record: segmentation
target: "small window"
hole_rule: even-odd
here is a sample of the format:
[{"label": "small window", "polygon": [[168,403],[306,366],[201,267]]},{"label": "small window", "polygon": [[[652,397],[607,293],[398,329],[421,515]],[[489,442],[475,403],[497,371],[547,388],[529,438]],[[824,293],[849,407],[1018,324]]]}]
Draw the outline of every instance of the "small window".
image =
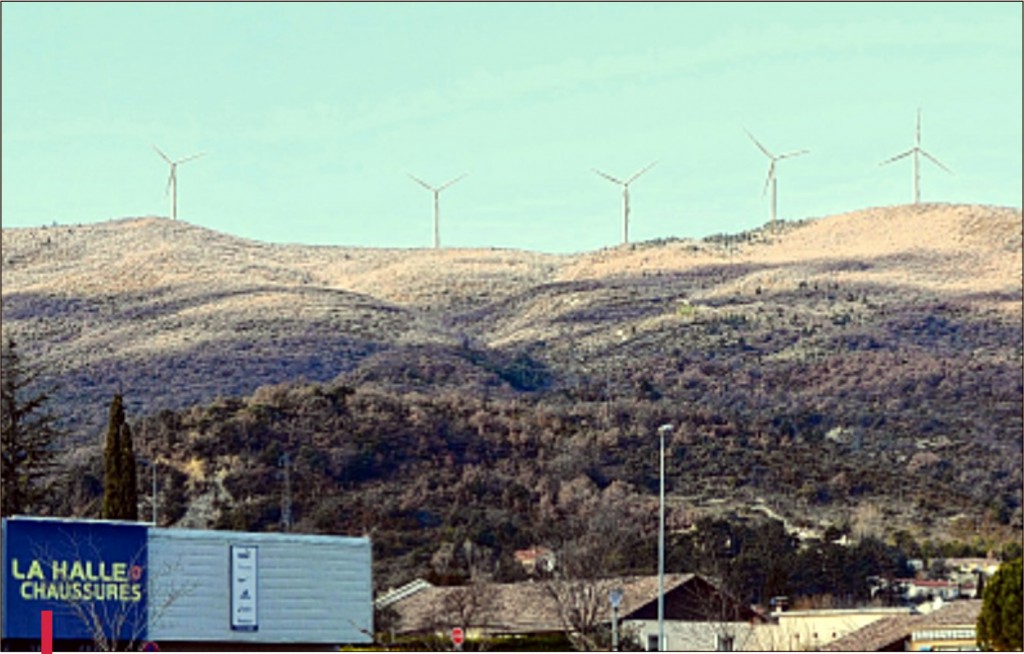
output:
[{"label": "small window", "polygon": [[658,634],[649,634],[647,641],[647,651],[659,651],[658,642]]},{"label": "small window", "polygon": [[735,637],[731,635],[716,635],[716,651],[723,652],[730,652],[735,651],[734,643]]}]

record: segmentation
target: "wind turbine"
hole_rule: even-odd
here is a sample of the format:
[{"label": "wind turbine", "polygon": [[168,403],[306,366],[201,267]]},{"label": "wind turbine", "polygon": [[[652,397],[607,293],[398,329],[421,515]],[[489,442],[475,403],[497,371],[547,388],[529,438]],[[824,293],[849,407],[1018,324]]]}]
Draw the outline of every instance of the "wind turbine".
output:
[{"label": "wind turbine", "polygon": [[624,181],[596,169],[593,169],[594,172],[610,181],[623,187],[623,244],[629,244],[628,232],[630,205],[629,204],[629,185],[655,165],[657,162],[656,160]]},{"label": "wind turbine", "polygon": [[779,155],[774,155],[765,148],[748,130],[744,129],[748,136],[761,151],[770,159],[770,163],[764,189],[762,195],[766,193],[770,185],[771,188],[770,209],[770,225],[773,230],[775,226],[777,215],[777,187],[776,164],[779,160],[798,156],[809,153],[809,150],[803,150],[791,152]]},{"label": "wind turbine", "polygon": [[923,155],[948,173],[953,174],[951,170],[949,169],[921,147],[921,111],[919,107],[917,114],[917,120],[915,138],[915,145],[912,149],[891,158],[878,165],[885,165],[913,154],[913,182],[914,204],[920,203],[920,180],[919,155]]},{"label": "wind turbine", "polygon": [[171,209],[170,218],[176,221],[176,172],[177,166],[202,156],[206,153],[199,153],[173,162],[166,154],[154,145],[152,146],[160,156],[169,164],[170,168],[167,190],[171,197]]},{"label": "wind turbine", "polygon": [[434,187],[426,182],[408,173],[410,178],[428,190],[432,191],[434,198],[434,249],[440,248],[439,229],[439,196],[440,192],[464,178],[467,174],[460,175],[460,176],[451,180],[439,187]]}]

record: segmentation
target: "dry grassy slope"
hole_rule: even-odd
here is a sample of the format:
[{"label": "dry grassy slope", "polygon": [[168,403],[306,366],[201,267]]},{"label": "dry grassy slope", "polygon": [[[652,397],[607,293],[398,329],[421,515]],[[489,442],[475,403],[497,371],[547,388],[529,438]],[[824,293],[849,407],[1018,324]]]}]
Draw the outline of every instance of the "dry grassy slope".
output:
[{"label": "dry grassy slope", "polygon": [[[556,282],[490,317],[484,339],[489,346],[505,347],[543,339],[553,346],[594,351],[639,332],[661,329],[678,318],[679,301],[712,304],[744,298],[743,302],[764,304],[753,296],[792,293],[803,286],[828,285],[844,288],[876,288],[894,298],[937,297],[1019,321],[1021,316],[1022,220],[1021,210],[995,207],[929,204],[870,209],[783,226],[777,233],[755,232],[735,246],[689,241],[632,245],[568,258],[555,277]],[[620,321],[578,320],[581,315],[599,319],[617,307],[629,307]]]},{"label": "dry grassy slope", "polygon": [[152,218],[122,220],[92,225],[3,230],[3,324],[22,340],[29,357],[58,372],[76,421],[94,432],[104,419],[103,405],[119,385],[136,398],[138,410],[183,405],[298,377],[329,379],[383,349],[441,344],[512,348],[543,342],[553,348],[599,350],[648,330],[659,330],[681,301],[710,302],[719,297],[788,290],[807,283],[873,284],[954,298],[1019,319],[1021,311],[1021,210],[980,206],[922,205],[872,209],[786,226],[779,235],[757,235],[731,250],[716,244],[688,241],[631,245],[568,257],[506,250],[409,250],[275,245],[237,238],[191,225]]},{"label": "dry grassy slope", "polygon": [[441,325],[446,311],[500,298],[545,281],[558,267],[561,257],[512,251],[393,250],[275,245],[241,239],[183,223],[145,217],[90,225],[3,230],[3,325],[21,340],[30,358],[57,373],[74,419],[90,433],[102,424],[106,399],[121,386],[135,399],[137,410],[183,406],[222,394],[247,393],[261,385],[298,378],[329,379],[384,347],[461,344],[462,338]]},{"label": "dry grassy slope", "polygon": [[[957,295],[1015,292],[1020,290],[1022,267],[1022,215],[1019,209],[970,205],[923,204],[876,208],[808,221],[795,226],[787,225],[779,235],[729,251],[692,242],[676,242],[655,248],[640,246],[597,253],[580,257],[560,271],[559,280],[603,279],[611,276],[638,275],[655,271],[680,272],[715,264],[753,264],[768,269],[747,282],[756,284],[779,273],[814,278],[838,262],[855,262],[868,269],[831,273],[830,280],[857,281],[913,287]],[[1020,312],[1020,303],[995,300],[1004,310]]]}]

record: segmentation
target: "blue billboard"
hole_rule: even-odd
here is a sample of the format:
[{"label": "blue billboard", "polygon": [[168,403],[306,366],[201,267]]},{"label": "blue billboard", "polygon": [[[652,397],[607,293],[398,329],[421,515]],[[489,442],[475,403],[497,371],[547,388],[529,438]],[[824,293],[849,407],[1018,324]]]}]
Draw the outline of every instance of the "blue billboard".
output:
[{"label": "blue billboard", "polygon": [[22,518],[12,518],[3,521],[3,563],[4,567],[2,635],[5,639],[40,639],[40,611],[53,611],[53,638],[128,643],[145,639],[147,623],[147,527],[141,524],[112,522]]}]

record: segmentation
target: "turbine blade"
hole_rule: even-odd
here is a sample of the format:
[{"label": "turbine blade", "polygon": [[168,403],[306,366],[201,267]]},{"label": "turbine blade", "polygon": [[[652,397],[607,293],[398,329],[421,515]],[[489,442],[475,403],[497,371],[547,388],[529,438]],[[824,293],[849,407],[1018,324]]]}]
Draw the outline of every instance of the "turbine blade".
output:
[{"label": "turbine blade", "polygon": [[413,180],[428,190],[433,191],[435,190],[431,185],[424,181],[416,177],[411,174],[407,173],[408,176]]},{"label": "turbine blade", "polygon": [[465,173],[453,179],[444,184],[436,190],[439,192],[465,178],[469,173]]},{"label": "turbine blade", "polygon": [[165,191],[165,195],[169,194],[175,177],[174,168],[172,167],[171,171],[168,177],[167,185]]},{"label": "turbine blade", "polygon": [[920,146],[921,140],[921,110],[919,107],[917,111],[916,134],[916,140],[915,142],[917,146]]},{"label": "turbine blade", "polygon": [[196,154],[180,160],[174,163],[181,164],[190,161],[205,155],[205,151],[200,153]]},{"label": "turbine blade", "polygon": [[770,165],[763,190],[762,195],[765,195],[771,182],[774,177],[775,171],[775,160],[773,159]]},{"label": "turbine blade", "polygon": [[775,158],[777,160],[799,156],[810,153],[810,151],[805,149],[805,150],[796,151],[788,153],[779,156]]},{"label": "turbine blade", "polygon": [[744,129],[748,136],[761,151],[767,156],[772,159],[776,159],[748,130]]},{"label": "turbine blade", "polygon": [[921,148],[920,153],[941,168],[952,175],[954,173],[934,157],[922,149]]},{"label": "turbine blade", "polygon": [[896,161],[912,154],[917,149],[915,148],[895,156],[880,163],[879,165],[885,165],[892,162]]},{"label": "turbine blade", "polygon": [[621,185],[625,185],[626,183],[616,178],[601,171],[596,169],[592,169],[595,173],[605,178],[614,183]]},{"label": "turbine blade", "polygon": [[659,162],[656,160],[638,172],[636,173],[625,182],[625,185],[629,185]]},{"label": "turbine blade", "polygon": [[154,150],[169,164],[173,164],[173,163],[169,157],[155,145],[153,145]]}]

